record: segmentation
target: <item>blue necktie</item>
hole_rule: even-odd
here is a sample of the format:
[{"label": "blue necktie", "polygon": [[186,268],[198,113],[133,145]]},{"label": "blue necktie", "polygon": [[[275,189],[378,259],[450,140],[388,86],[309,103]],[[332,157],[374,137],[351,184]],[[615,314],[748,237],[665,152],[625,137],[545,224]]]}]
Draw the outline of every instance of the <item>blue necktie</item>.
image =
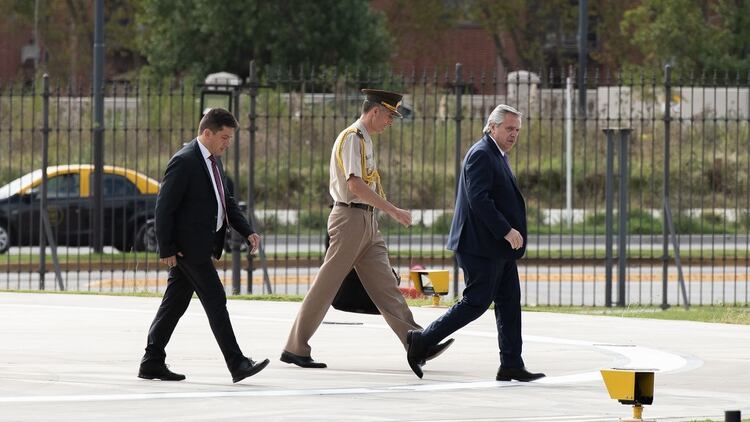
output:
[{"label": "blue necktie", "polygon": [[511,172],[511,176],[512,174],[514,178],[515,177],[513,173],[507,153],[503,154],[501,154],[509,171]]}]

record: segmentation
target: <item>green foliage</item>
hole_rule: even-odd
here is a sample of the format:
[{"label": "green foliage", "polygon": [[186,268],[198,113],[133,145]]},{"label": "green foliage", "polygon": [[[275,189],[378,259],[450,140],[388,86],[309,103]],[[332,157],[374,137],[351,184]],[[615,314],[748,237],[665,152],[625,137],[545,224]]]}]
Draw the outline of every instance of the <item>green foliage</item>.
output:
[{"label": "green foliage", "polygon": [[446,212],[435,219],[431,227],[435,233],[441,233],[445,234],[449,233],[453,217],[453,212]]},{"label": "green foliage", "polygon": [[477,23],[491,34],[501,60],[506,68],[513,69],[541,69],[552,62],[561,68],[574,63],[574,56],[565,55],[565,34],[576,34],[577,22],[577,6],[568,0],[552,0],[533,2],[522,0],[499,2],[492,0],[473,0],[465,3],[463,11],[467,17]]},{"label": "green foliage", "polygon": [[299,223],[302,227],[314,230],[321,230],[327,228],[327,222],[329,211],[327,210],[315,210],[311,211],[305,210],[300,212],[299,217]]},{"label": "green foliage", "polygon": [[643,65],[650,67],[672,64],[677,72],[686,76],[692,72],[740,72],[744,74],[750,69],[750,58],[748,58],[748,47],[750,40],[750,3],[725,0],[716,1],[672,0],[642,0],[637,6],[625,12],[621,22],[622,31],[631,36],[632,45],[636,47],[643,56]]},{"label": "green foliage", "polygon": [[681,307],[674,307],[664,310],[657,307],[637,306],[630,306],[623,308],[574,307],[566,306],[561,307],[547,306],[541,306],[525,307],[524,310],[535,312],[550,312],[608,316],[621,317],[673,320],[698,321],[713,323],[750,325],[750,309],[746,306],[726,306],[692,306],[688,311]]},{"label": "green foliage", "polygon": [[140,42],[141,49],[148,59],[150,71],[158,75],[185,73],[204,76],[209,73],[224,70],[247,76],[249,60],[253,59],[260,63],[271,63],[283,69],[290,67],[296,71],[301,66],[339,66],[364,67],[381,65],[387,58],[390,45],[390,37],[385,28],[382,16],[373,11],[366,0],[325,0],[312,2],[300,0],[273,2],[257,0],[218,3],[206,0],[187,2],[168,0],[143,0],[143,11],[137,15],[137,22],[144,30]]},{"label": "green foliage", "polygon": [[259,223],[259,231],[266,234],[273,233],[277,233],[281,225],[277,216],[272,214],[270,214],[263,217]]},{"label": "green foliage", "polygon": [[[40,63],[39,75],[46,72],[60,79],[86,81],[90,79],[93,66],[94,10],[93,2],[86,0],[59,1],[39,2],[37,21],[38,34],[45,56]],[[127,70],[140,66],[142,59],[134,42],[138,28],[132,20],[140,6],[141,0],[108,0],[103,10],[105,25],[105,75],[109,77],[118,75]],[[35,2],[26,0],[0,0],[0,8],[3,12],[6,33],[28,33],[35,22]]]},{"label": "green foliage", "polygon": [[[627,222],[628,232],[632,234],[653,234],[662,232],[662,220],[656,218],[650,213],[640,210],[634,210],[628,214],[628,218]],[[618,223],[614,226],[617,227]]]},{"label": "green foliage", "polygon": [[[723,216],[709,212],[705,212],[699,217],[694,217],[683,214],[673,215],[673,221],[676,233],[681,234],[730,234],[743,233],[747,228],[747,222],[741,218],[735,222],[728,222]],[[549,234],[553,233],[570,234],[606,234],[605,212],[597,212],[587,216],[584,222],[575,224],[571,227],[564,223],[548,225],[539,221],[535,222],[529,215],[529,233],[538,234]],[[628,213],[627,222],[628,234],[653,234],[657,235],[663,233],[663,219],[655,217],[651,212],[640,209],[634,209]],[[613,213],[613,231],[616,235],[619,230],[619,217],[616,209]]]}]

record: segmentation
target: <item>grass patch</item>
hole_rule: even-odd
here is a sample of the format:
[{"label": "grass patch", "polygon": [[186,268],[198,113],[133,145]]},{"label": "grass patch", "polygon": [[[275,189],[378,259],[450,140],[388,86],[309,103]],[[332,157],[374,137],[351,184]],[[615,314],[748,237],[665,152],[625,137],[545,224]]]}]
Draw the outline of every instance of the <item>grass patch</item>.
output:
[{"label": "grass patch", "polygon": [[[158,254],[145,252],[129,253],[125,252],[109,254],[63,254],[57,255],[61,264],[74,263],[88,264],[107,263],[116,263],[120,262],[129,264],[146,263],[158,265]],[[584,248],[571,246],[546,249],[527,249],[525,258],[530,259],[605,259],[604,243],[595,248],[591,247]],[[707,243],[703,249],[694,248],[680,250],[681,259],[743,259],[750,258],[750,253],[744,249],[722,248],[718,247],[712,248]],[[426,248],[422,249],[413,247],[409,249],[391,249],[388,254],[392,259],[431,258],[451,258],[453,253],[443,248]],[[272,260],[285,260],[304,259],[323,260],[324,252],[287,251],[289,252],[267,253],[266,258]],[[0,269],[8,265],[39,264],[39,254],[20,254],[18,255],[0,255]],[[660,259],[662,252],[660,248],[628,248],[628,259]],[[53,262],[49,253],[46,260],[48,271],[52,269]],[[225,253],[222,260],[229,262],[231,258],[231,253]],[[670,244],[670,261],[674,258],[673,251]],[[394,248],[399,245],[393,243]]]},{"label": "grass patch", "polygon": [[0,290],[0,293],[20,293],[43,294],[63,294],[86,295],[113,296],[149,297],[162,297],[163,293],[145,291],[137,292],[120,292],[78,291],[68,290],[64,291],[54,290],[11,290]]},{"label": "grass patch", "polygon": [[249,295],[238,295],[228,296],[228,299],[238,300],[255,301],[261,301],[284,302],[300,302],[304,299],[304,295],[278,295],[274,294],[268,295],[257,295],[253,294]]},{"label": "grass patch", "polygon": [[694,306],[687,310],[683,308],[674,306],[666,310],[656,307],[635,306],[626,308],[586,307],[558,307],[536,306],[534,307],[524,307],[524,311],[535,312],[547,312],[589,315],[596,315],[617,317],[640,318],[671,320],[679,320],[716,323],[750,325],[750,307],[746,306],[737,307],[723,306]]}]

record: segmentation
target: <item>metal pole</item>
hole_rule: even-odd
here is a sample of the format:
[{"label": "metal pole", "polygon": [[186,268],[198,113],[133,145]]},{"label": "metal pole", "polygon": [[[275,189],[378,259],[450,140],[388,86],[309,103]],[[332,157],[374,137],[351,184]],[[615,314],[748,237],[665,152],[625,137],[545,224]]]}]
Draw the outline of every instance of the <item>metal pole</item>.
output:
[{"label": "metal pole", "polygon": [[[462,110],[462,103],[463,83],[461,77],[461,73],[462,67],[461,63],[456,63],[455,68],[455,84],[456,104],[455,125],[456,123],[455,136],[455,154],[454,169],[456,181],[456,187],[454,195],[454,203],[457,198],[458,186],[460,182],[461,166],[461,132]],[[453,297],[458,297],[459,268],[457,259],[454,254],[453,271]]]},{"label": "metal pole", "polygon": [[669,250],[669,229],[667,223],[667,213],[670,212],[668,205],[670,185],[669,181],[670,177],[669,167],[670,157],[671,98],[671,65],[665,65],[665,99],[664,122],[664,135],[663,180],[663,207],[662,212],[663,224],[662,283],[662,300],[661,309],[668,309],[670,306],[668,302],[668,272]]},{"label": "metal pole", "polygon": [[614,139],[613,141],[614,129],[602,129],[606,136],[606,165],[605,188],[605,307],[612,307],[612,284],[613,250],[613,157]]},{"label": "metal pole", "polygon": [[48,194],[47,190],[48,178],[47,168],[49,159],[48,158],[49,112],[49,75],[43,74],[43,117],[42,140],[42,179],[40,195],[39,234],[39,290],[45,290],[46,260],[46,242],[44,221],[48,211],[48,203],[47,205]]},{"label": "metal pole", "polygon": [[50,130],[49,125],[49,78],[46,73],[43,77],[43,100],[42,157],[42,180],[41,193],[40,218],[40,290],[44,290],[45,286],[46,264],[46,243],[50,245],[56,280],[60,291],[65,290],[65,287],[62,278],[59,260],[57,254],[57,245],[50,225],[47,202],[48,196],[47,186],[48,182],[48,177],[47,170],[49,158],[48,152],[49,148],[49,134]]},{"label": "metal pole", "polygon": [[579,116],[584,117],[586,116],[586,78],[587,58],[588,36],[588,11],[587,0],[579,0],[579,19],[578,48],[579,52],[578,65],[578,75],[579,103]]},{"label": "metal pole", "polygon": [[[260,227],[260,225],[255,217],[254,210],[254,183],[255,143],[257,127],[257,115],[256,113],[258,92],[260,85],[254,60],[250,61],[250,74],[249,78],[250,84],[249,90],[250,98],[250,110],[248,116],[250,146],[249,151],[249,169],[248,182],[249,188],[247,202],[248,206],[247,213],[247,217],[257,231]],[[268,271],[267,259],[262,242],[258,251],[263,277],[263,287],[262,292],[269,294],[273,294],[273,290]],[[248,293],[252,293],[253,254],[248,254]]]},{"label": "metal pole", "polygon": [[[247,210],[247,217],[249,222],[253,223],[254,211],[254,171],[255,157],[256,127],[256,112],[258,89],[258,81],[255,60],[250,60],[249,83],[250,107],[248,115],[249,143],[249,159]],[[252,294],[253,290],[253,255],[248,252],[248,266],[247,270],[248,284],[248,294]],[[258,226],[254,228],[258,231]]]},{"label": "metal pole", "polygon": [[678,277],[678,287],[682,294],[683,300],[683,306],[687,310],[690,305],[681,264],[679,244],[672,218],[669,197],[669,181],[670,177],[669,166],[670,136],[671,114],[671,66],[666,64],[665,71],[665,93],[666,97],[665,106],[665,150],[664,155],[663,222],[663,270],[662,293],[662,309],[668,309],[670,306],[668,302],[668,255],[669,235],[671,235]]},{"label": "metal pole", "polygon": [[619,186],[619,219],[618,250],[618,295],[617,305],[621,307],[626,307],[626,280],[627,258],[627,245],[628,233],[627,228],[628,206],[628,145],[631,129],[627,128],[618,129],[620,133],[619,168],[620,175]]},{"label": "metal pole", "polygon": [[95,6],[94,60],[93,79],[94,108],[93,112],[94,122],[93,134],[94,142],[94,168],[93,205],[94,211],[93,216],[92,245],[95,252],[99,253],[103,252],[103,199],[102,188],[103,160],[104,119],[103,102],[104,42],[104,0],[97,0]]},{"label": "metal pole", "polygon": [[[239,295],[241,288],[241,266],[240,243],[240,235],[231,229],[232,269],[232,295]],[[236,198],[238,197],[237,193],[240,185],[239,170],[240,140],[241,132],[239,129],[235,131],[234,138],[233,169],[234,190],[230,193]],[[239,120],[239,92],[237,87],[233,87],[232,92],[233,108],[232,112]]]},{"label": "metal pole", "polygon": [[573,80],[569,75],[566,79],[566,135],[565,139],[566,155],[566,216],[568,223],[568,227],[571,228],[573,222],[572,199],[572,168],[573,164],[572,149],[573,125],[572,97],[573,95]]}]

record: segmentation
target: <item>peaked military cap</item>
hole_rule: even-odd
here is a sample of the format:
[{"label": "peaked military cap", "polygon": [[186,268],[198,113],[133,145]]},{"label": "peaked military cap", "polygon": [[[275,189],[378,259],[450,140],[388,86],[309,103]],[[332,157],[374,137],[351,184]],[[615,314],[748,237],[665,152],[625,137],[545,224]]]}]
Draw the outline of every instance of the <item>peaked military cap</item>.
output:
[{"label": "peaked military cap", "polygon": [[387,109],[394,115],[403,118],[402,114],[400,113],[399,109],[403,95],[389,91],[373,89],[364,89],[360,90],[366,95],[366,100],[377,103],[383,106]]}]

